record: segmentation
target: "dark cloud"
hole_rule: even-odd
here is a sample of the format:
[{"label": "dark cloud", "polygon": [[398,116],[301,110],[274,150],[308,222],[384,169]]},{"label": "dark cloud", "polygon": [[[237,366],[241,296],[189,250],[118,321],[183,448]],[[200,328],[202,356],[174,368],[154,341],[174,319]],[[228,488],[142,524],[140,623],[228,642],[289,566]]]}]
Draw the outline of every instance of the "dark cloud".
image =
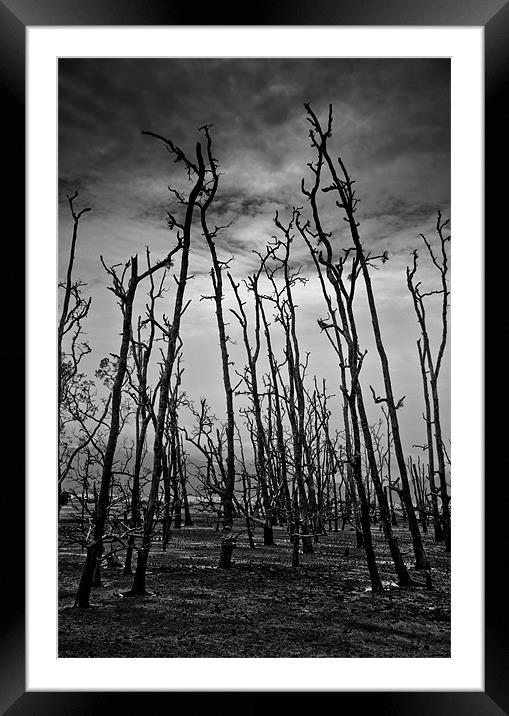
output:
[{"label": "dark cloud", "polygon": [[228,217],[234,219],[240,216],[249,216],[253,217],[265,210],[268,206],[272,207],[275,203],[272,197],[248,193],[242,190],[236,190],[228,192],[219,192],[214,202],[213,210],[216,215]]},{"label": "dark cloud", "polygon": [[306,164],[312,157],[302,103],[310,101],[320,117],[325,118],[329,102],[334,108],[334,132],[330,149],[341,154],[358,182],[365,217],[395,214],[411,219],[412,209],[391,209],[396,194],[402,206],[449,202],[450,91],[449,60],[219,59],[63,59],[59,65],[59,161],[63,193],[73,185],[89,192],[99,212],[108,210],[108,201],[120,190],[131,216],[154,219],[167,200],[161,191],[154,199],[153,184],[182,186],[185,179],[158,141],[140,134],[146,128],[170,137],[191,154],[200,136],[196,129],[205,123],[213,123],[214,150],[223,174],[215,211],[218,216],[255,216],[273,206],[301,204],[300,179],[307,174]]},{"label": "dark cloud", "polygon": [[351,121],[356,122],[355,148],[363,155],[375,152],[384,157],[396,151],[438,149],[447,146],[449,133],[449,64],[446,60],[130,60],[60,60],[60,130],[61,148],[66,156],[85,142],[94,155],[94,149],[104,156],[106,143],[117,162],[128,159],[143,147],[138,134],[143,129],[153,129],[169,135],[189,149],[195,129],[205,123],[214,123],[217,147],[222,155],[237,147],[272,148],[267,158],[272,159],[277,151],[277,133],[289,122],[301,118],[304,138],[303,102],[310,101],[322,115],[330,102],[334,104],[338,132]]},{"label": "dark cloud", "polygon": [[[416,326],[403,275],[410,251],[418,244],[419,231],[432,233],[437,208],[447,213],[450,203],[450,60],[443,59],[60,59],[59,64],[59,113],[60,271],[66,260],[71,227],[65,195],[78,189],[82,203],[94,209],[80,229],[79,270],[94,297],[88,330],[96,339],[100,356],[117,349],[118,309],[105,288],[105,278],[97,256],[102,252],[109,263],[121,262],[150,246],[154,256],[163,256],[172,238],[166,227],[167,211],[181,212],[167,186],[188,192],[189,185],[181,164],[176,165],[159,140],[140,134],[146,129],[170,138],[192,157],[197,141],[204,141],[198,127],[211,123],[215,155],[220,165],[220,187],[209,217],[212,226],[234,222],[215,241],[222,260],[234,257],[231,267],[236,282],[256,268],[257,255],[276,231],[272,220],[277,209],[285,222],[296,205],[307,216],[310,208],[301,192],[301,179],[311,176],[306,164],[314,159],[303,104],[308,101],[324,122],[331,103],[335,120],[330,146],[332,156],[341,155],[356,182],[362,239],[369,250],[390,250],[391,260],[374,274],[380,306],[407,312],[386,326],[392,356],[404,356],[409,343],[402,326],[413,336]],[[210,293],[210,255],[195,218],[190,271],[197,277],[188,286],[192,305],[188,312],[185,331],[188,387],[193,396],[202,389],[213,393],[218,388],[199,364],[204,345],[217,347],[212,306],[199,298]],[[324,339],[317,334],[316,318],[326,313],[318,284],[312,279],[300,293],[300,327],[313,349]],[[332,232],[337,253],[352,242],[330,193],[320,198],[324,228]],[[293,246],[293,265],[311,277],[315,272],[307,247],[296,237]],[[361,335],[374,356],[375,352],[369,341],[371,327],[359,302]],[[419,371],[411,372],[406,359],[403,369],[410,385],[419,385]],[[216,396],[219,411],[223,402]]]}]

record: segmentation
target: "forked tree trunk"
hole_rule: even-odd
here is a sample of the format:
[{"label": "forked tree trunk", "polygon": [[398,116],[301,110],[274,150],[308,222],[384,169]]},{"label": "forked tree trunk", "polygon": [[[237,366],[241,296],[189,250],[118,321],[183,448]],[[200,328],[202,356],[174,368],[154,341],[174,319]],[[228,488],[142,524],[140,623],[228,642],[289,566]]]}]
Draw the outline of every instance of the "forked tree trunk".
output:
[{"label": "forked tree trunk", "polygon": [[[196,180],[190,192],[186,207],[181,237],[178,248],[182,250],[180,267],[174,304],[172,321],[166,332],[168,344],[159,386],[159,397],[153,446],[153,459],[151,483],[144,524],[142,540],[132,587],[125,596],[145,595],[146,591],[146,573],[159,496],[159,489],[163,466],[164,440],[164,432],[170,396],[171,379],[178,351],[181,319],[185,310],[184,301],[185,291],[188,279],[189,256],[191,240],[191,230],[194,210],[204,182],[205,170],[200,143],[196,143],[196,156],[197,166],[192,165],[182,153],[176,153],[179,158],[185,162],[189,170],[196,172]],[[172,143],[162,138],[171,151],[175,154],[175,149]]]},{"label": "forked tree trunk", "polygon": [[357,394],[357,401],[364,439],[370,465],[372,479],[378,502],[382,526],[386,540],[387,541],[398,579],[401,586],[407,586],[411,584],[412,580],[403,559],[399,546],[398,540],[393,531],[391,521],[391,516],[384,489],[380,478],[372,444],[372,440],[364,404],[361,390],[359,384]]},{"label": "forked tree trunk", "polygon": [[138,279],[137,272],[137,257],[132,257],[131,262],[131,277],[125,297],[123,308],[124,312],[121,344],[116,375],[112,390],[110,430],[104,458],[100,489],[96,506],[94,526],[90,542],[87,546],[87,552],[85,562],[79,583],[75,602],[75,606],[85,608],[90,607],[90,593],[93,585],[95,572],[99,564],[103,546],[102,541],[109,506],[114,456],[120,428],[120,409],[123,383],[127,366],[127,357],[131,332],[132,309]]},{"label": "forked tree trunk", "polygon": [[100,488],[97,503],[94,526],[90,542],[87,547],[87,553],[77,592],[75,605],[79,607],[89,607],[94,572],[101,556],[102,550],[102,539],[109,509],[114,457],[120,428],[120,411],[122,395],[122,388],[127,368],[127,360],[132,327],[132,317],[133,305],[137,286],[141,280],[162,267],[167,265],[168,260],[158,264],[139,276],[137,256],[131,258],[131,276],[127,291],[123,290],[119,284],[117,294],[122,301],[123,309],[123,322],[121,343],[118,360],[117,370],[111,393],[111,414],[109,435],[104,457]]},{"label": "forked tree trunk", "polygon": [[449,221],[442,223],[439,211],[436,227],[440,240],[442,256],[442,264],[438,262],[431,246],[425,237],[421,234],[433,263],[440,273],[442,289],[438,292],[442,294],[442,335],[435,363],[432,357],[427,325],[425,307],[423,298],[425,294],[421,294],[419,290],[419,284],[413,285],[413,278],[417,270],[417,250],[413,251],[413,269],[407,268],[407,284],[413,299],[414,307],[420,327],[423,342],[422,351],[419,344],[419,352],[421,360],[421,369],[427,389],[427,379],[424,368],[424,358],[428,368],[433,410],[433,427],[437,460],[437,467],[442,505],[442,525],[444,536],[445,548],[448,553],[451,547],[450,502],[446,480],[444,447],[442,439],[438,389],[438,379],[447,339],[448,327],[447,311],[448,305],[448,288],[447,283],[448,261],[445,246],[450,237],[444,237],[443,230]]},{"label": "forked tree trunk", "polygon": [[341,180],[327,148],[327,138],[331,136],[332,116],[332,108],[329,109],[329,121],[327,131],[323,131],[317,118],[308,105],[306,105],[309,119],[320,140],[314,140],[315,145],[320,152],[328,167],[332,181],[332,188],[336,191],[339,198],[338,205],[344,210],[359,262],[361,273],[363,277],[376,347],[381,366],[385,390],[385,397],[391,424],[395,453],[401,480],[401,495],[405,505],[412,541],[417,569],[430,569],[430,564],[422,540],[411,497],[410,489],[393,390],[388,358],[382,338],[380,324],[366,256],[360,238],[355,213],[357,201],[354,197],[353,184],[341,159],[337,158],[342,174]]},{"label": "forked tree trunk", "polygon": [[232,309],[242,328],[244,345],[246,353],[248,365],[247,369],[248,373],[247,385],[252,403],[255,422],[255,444],[256,448],[255,463],[258,481],[261,489],[265,520],[264,525],[264,546],[274,546],[272,519],[272,505],[269,491],[267,462],[265,452],[264,430],[259,390],[258,385],[257,364],[260,348],[260,326],[259,303],[256,299],[257,290],[256,286],[261,269],[251,279],[251,286],[255,296],[255,340],[254,351],[251,347],[249,338],[247,317],[238,290],[238,286],[233,280],[230,274],[227,274],[237,300],[238,312]]},{"label": "forked tree trunk", "polygon": [[[369,509],[365,487],[362,477],[361,454],[361,447],[359,427],[354,395],[350,395],[349,399],[354,448],[353,459],[353,472],[360,504],[360,516],[362,543],[364,548],[373,592],[378,591],[382,591],[383,587],[379,573],[375,555],[371,531],[371,525]],[[360,537],[358,529],[357,532],[357,541],[358,547]]]},{"label": "forked tree trunk", "polygon": [[226,426],[226,472],[222,497],[223,509],[223,535],[219,563],[219,567],[227,569],[231,568],[233,548],[232,535],[234,513],[235,467],[235,448],[234,444],[235,424],[233,397],[233,390],[230,374],[230,362],[227,345],[228,340],[223,311],[223,271],[226,265],[218,260],[214,239],[219,229],[210,231],[207,220],[207,212],[215,197],[219,181],[217,170],[218,165],[212,154],[212,145],[208,127],[203,127],[207,141],[207,153],[209,168],[212,176],[206,198],[200,206],[201,226],[211,255],[212,263],[211,275],[214,292],[213,298],[214,302],[220,347],[223,383],[225,395],[227,419]]}]

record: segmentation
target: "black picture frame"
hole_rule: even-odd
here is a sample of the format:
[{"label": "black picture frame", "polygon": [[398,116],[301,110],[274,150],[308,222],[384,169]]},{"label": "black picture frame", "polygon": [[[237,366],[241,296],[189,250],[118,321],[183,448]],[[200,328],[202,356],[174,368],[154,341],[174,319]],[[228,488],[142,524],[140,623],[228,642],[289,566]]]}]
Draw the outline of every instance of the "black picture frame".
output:
[{"label": "black picture frame", "polygon": [[[30,26],[115,25],[368,25],[483,26],[485,33],[485,236],[502,242],[505,232],[505,184],[498,168],[507,169],[507,123],[501,110],[509,74],[509,2],[505,0],[441,0],[440,4],[421,0],[329,0],[257,1],[244,15],[240,5],[208,6],[153,0],[0,0],[0,76],[4,154],[10,150],[10,158],[4,166],[4,206],[16,217],[9,241],[18,266],[24,255],[25,172],[25,29]],[[343,692],[338,695],[338,708],[370,711],[379,714],[425,716],[476,715],[496,716],[509,711],[509,643],[502,627],[506,618],[506,592],[501,588],[504,574],[503,553],[504,500],[499,497],[505,478],[491,464],[485,487],[485,692]],[[123,714],[147,711],[147,702],[154,694],[107,692],[25,692],[25,635],[23,534],[19,535],[16,551],[4,549],[4,602],[0,648],[0,711],[11,716],[57,714],[86,714],[115,709],[121,697]],[[4,486],[5,504],[18,506],[10,511],[18,532],[24,501],[21,455],[25,452],[20,434],[10,450],[17,455]],[[188,711],[227,709],[220,693],[187,693]],[[13,336],[18,325],[18,337],[9,346],[9,363],[21,372],[25,357],[25,343],[19,317],[8,319]],[[266,694],[259,692],[240,695],[238,708],[248,715],[263,710]],[[493,424],[484,442],[487,457],[500,450],[501,428]],[[299,693],[300,709],[316,709],[315,694]],[[158,694],[175,709],[175,693]],[[17,392],[16,401],[23,411],[23,396]],[[486,282],[491,287],[501,283],[495,280]],[[24,376],[19,376],[18,385],[24,385]]]}]

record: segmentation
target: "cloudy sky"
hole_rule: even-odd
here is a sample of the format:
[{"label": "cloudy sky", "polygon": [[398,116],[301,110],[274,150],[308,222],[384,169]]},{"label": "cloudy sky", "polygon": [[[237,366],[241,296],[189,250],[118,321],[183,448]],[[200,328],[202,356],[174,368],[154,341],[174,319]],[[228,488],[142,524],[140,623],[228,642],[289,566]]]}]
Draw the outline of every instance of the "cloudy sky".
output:
[{"label": "cloudy sky", "polygon": [[[313,158],[303,104],[307,101],[324,121],[330,103],[334,112],[334,135],[330,145],[333,154],[340,154],[358,185],[360,233],[365,246],[379,253],[387,249],[391,258],[374,274],[374,284],[397,396],[407,395],[401,419],[405,444],[424,443],[422,391],[416,346],[418,331],[404,272],[414,248],[424,248],[418,233],[423,232],[433,242],[437,208],[448,218],[450,209],[450,69],[448,60],[294,59],[289,60],[67,59],[59,61],[59,276],[64,276],[72,228],[65,194],[80,191],[76,207],[89,206],[93,209],[81,221],[75,276],[87,282],[86,291],[93,299],[86,329],[93,351],[87,360],[87,370],[93,371],[102,357],[119,349],[120,314],[99,259],[101,253],[108,264],[124,263],[136,252],[142,260],[147,245],[156,259],[165,256],[174,241],[165,224],[166,212],[173,206],[167,186],[187,187],[180,165],[175,165],[159,142],[140,133],[145,129],[169,137],[191,155],[203,124],[213,124],[214,153],[221,166],[220,188],[211,223],[233,225],[217,242],[222,258],[234,257],[230,270],[237,281],[245,277],[257,265],[253,249],[261,250],[274,233],[274,211],[287,218],[293,206],[307,207],[300,190],[301,179],[310,175],[306,165]],[[183,331],[185,364],[184,388],[194,400],[206,395],[219,418],[224,416],[217,335],[212,302],[200,301],[201,294],[211,294],[209,252],[197,226],[193,235],[191,271],[195,276],[186,293],[193,300],[185,318]],[[304,350],[311,351],[310,373],[327,378],[332,392],[337,378],[337,363],[315,321],[326,313],[305,247],[296,238],[292,255],[311,279],[298,293],[298,328]],[[373,385],[379,394],[384,391],[363,292],[359,287],[357,303],[361,347],[369,349],[362,375],[364,386]],[[341,216],[330,206],[324,206],[324,220],[338,247],[350,245]],[[441,381],[444,430],[449,435],[449,366],[448,354]],[[437,278],[421,251],[420,277],[426,287],[437,288]],[[231,349],[240,370],[243,357],[240,334],[232,316],[230,333],[239,343]],[[439,300],[431,298],[428,311],[432,332],[439,328]],[[370,407],[373,421],[380,415],[378,407]],[[231,293],[225,293],[226,306],[233,306]]]}]

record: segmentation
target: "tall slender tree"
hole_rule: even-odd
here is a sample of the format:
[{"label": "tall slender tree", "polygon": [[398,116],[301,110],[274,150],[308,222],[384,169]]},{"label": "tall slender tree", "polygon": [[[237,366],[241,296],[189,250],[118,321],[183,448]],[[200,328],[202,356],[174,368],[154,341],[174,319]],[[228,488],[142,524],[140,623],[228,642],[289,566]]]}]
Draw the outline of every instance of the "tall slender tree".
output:
[{"label": "tall slender tree", "polygon": [[[332,192],[337,196],[336,205],[344,213],[357,258],[357,263],[364,282],[375,343],[381,366],[385,391],[385,398],[390,418],[396,458],[401,480],[401,494],[407,513],[417,569],[429,569],[430,565],[420,532],[412,500],[397,411],[399,401],[395,401],[388,358],[382,336],[379,318],[369,269],[370,265],[370,256],[366,252],[361,241],[358,223],[355,216],[358,202],[355,193],[354,184],[341,158],[337,157],[337,165],[333,160],[326,142],[332,135],[332,106],[330,106],[325,130],[308,103],[306,105],[307,119],[311,126],[310,134],[311,144],[321,155],[329,173],[331,183],[321,189],[325,192]],[[383,262],[388,258],[385,252],[382,256]]]},{"label": "tall slender tree", "polygon": [[219,259],[215,242],[218,235],[227,226],[211,228],[207,215],[216,195],[219,183],[218,163],[212,153],[212,141],[209,128],[206,124],[202,129],[206,137],[206,152],[208,160],[208,170],[211,176],[204,189],[204,198],[200,206],[201,227],[209,249],[212,262],[212,267],[210,272],[214,293],[210,298],[214,301],[220,348],[223,383],[225,395],[227,419],[226,426],[226,471],[222,498],[223,512],[223,535],[219,563],[219,567],[227,569],[231,567],[234,544],[233,533],[235,477],[235,428],[234,395],[235,388],[232,384],[228,346],[229,338],[227,334],[223,306],[223,272],[228,269],[230,261],[223,261]]},{"label": "tall slender tree", "polygon": [[[274,544],[272,521],[273,521],[272,504],[268,474],[269,466],[266,457],[264,434],[264,427],[262,419],[262,409],[257,366],[261,346],[260,335],[260,312],[259,303],[255,301],[254,307],[255,311],[254,344],[252,349],[248,331],[248,320],[244,307],[245,303],[241,299],[239,292],[239,284],[235,283],[229,272],[228,277],[237,301],[237,309],[230,309],[237,319],[241,327],[247,360],[247,369],[244,377],[253,409],[255,434],[255,464],[257,479],[260,485],[264,510],[264,545],[269,546]],[[257,292],[257,286],[262,269],[260,267],[258,271],[250,276],[248,284],[253,294]]]},{"label": "tall slender tree", "polygon": [[143,132],[160,140],[177,161],[183,162],[192,185],[187,199],[178,192],[173,190],[179,204],[184,207],[184,217],[180,222],[173,213],[168,212],[168,225],[170,230],[177,229],[177,250],[181,250],[179,274],[175,277],[176,283],[172,320],[165,319],[165,326],[159,325],[167,343],[160,379],[158,407],[155,418],[151,483],[144,523],[141,545],[138,551],[137,564],[132,587],[128,594],[132,596],[146,594],[146,573],[159,498],[159,489],[163,468],[164,434],[171,391],[171,380],[180,345],[180,327],[182,317],[188,305],[185,301],[185,292],[189,277],[189,258],[191,243],[191,234],[194,212],[204,187],[205,169],[200,141],[196,143],[195,154],[195,161],[189,160],[182,150],[169,139],[150,132]]},{"label": "tall slender tree", "polygon": [[[132,332],[132,317],[134,300],[138,286],[146,277],[171,264],[172,255],[180,248],[180,244],[164,259],[140,274],[138,272],[138,258],[134,255],[125,266],[120,278],[113,267],[107,267],[101,257],[102,263],[113,282],[112,291],[118,299],[123,314],[122,337],[111,394],[110,428],[103,463],[100,487],[95,514],[94,524],[87,547],[87,553],[77,592],[75,605],[79,607],[89,607],[93,576],[102,554],[104,529],[106,524],[110,502],[114,460],[120,428],[120,413],[124,380],[126,375],[128,356]],[[124,280],[130,266],[130,277],[126,288]]]},{"label": "tall slender tree", "polygon": [[[436,255],[431,243],[421,234],[432,263],[439,273],[440,279],[440,289],[422,292],[420,287],[422,283],[414,281],[418,263],[418,252],[414,250],[412,268],[407,267],[407,285],[412,296],[414,308],[421,331],[422,343],[421,371],[426,400],[428,380],[424,366],[425,361],[431,390],[432,406],[432,415],[426,414],[427,426],[433,425],[434,443],[437,459],[437,466],[442,506],[442,522],[446,550],[451,551],[450,500],[446,478],[445,457],[440,412],[438,382],[448,335],[448,262],[447,245],[451,238],[447,231],[449,220],[443,221],[440,210],[437,215],[436,230],[438,236],[440,254]],[[442,299],[441,304],[441,333],[438,351],[433,358],[426,314],[425,298],[433,295],[440,295]],[[433,459],[428,436],[429,458],[432,464]],[[431,488],[434,493],[434,480],[432,476]]]},{"label": "tall slender tree", "polygon": [[[59,447],[58,476],[58,504],[60,509],[62,502],[62,486],[72,467],[75,459],[80,451],[87,447],[91,440],[89,433],[71,447],[67,446],[64,437],[66,422],[64,415],[64,408],[69,406],[85,386],[83,378],[79,372],[79,366],[82,360],[91,350],[87,342],[81,340],[83,332],[83,323],[88,315],[92,298],[85,299],[81,290],[85,283],[75,280],[73,276],[80,218],[92,209],[88,207],[76,211],[74,203],[79,194],[76,190],[72,195],[66,195],[73,221],[71,242],[65,280],[59,286],[63,291],[62,306],[58,324],[57,339],[58,385]],[[68,353],[64,349],[64,338],[69,339],[70,347]],[[81,406],[79,412],[81,418],[88,411]],[[88,405],[93,415],[97,412],[95,406]],[[72,409],[69,422],[74,419],[75,413]],[[96,423],[96,432],[101,423]]]}]

